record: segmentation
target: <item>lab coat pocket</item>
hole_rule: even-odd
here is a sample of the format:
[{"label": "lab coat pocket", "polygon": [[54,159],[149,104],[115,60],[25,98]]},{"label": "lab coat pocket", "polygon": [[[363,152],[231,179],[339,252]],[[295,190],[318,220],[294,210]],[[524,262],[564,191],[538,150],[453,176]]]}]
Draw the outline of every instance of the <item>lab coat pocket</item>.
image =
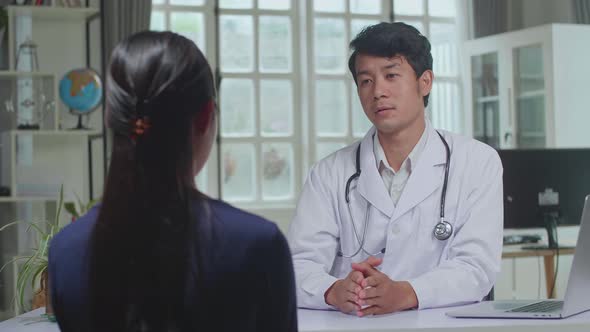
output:
[{"label": "lab coat pocket", "polygon": [[447,242],[451,240],[451,238],[444,240],[438,240],[434,235],[434,230],[440,219],[440,204],[434,199],[430,199],[422,203],[419,209],[416,209],[413,220],[419,224],[416,235],[419,255],[423,255],[423,262],[433,262],[433,267],[437,265],[441,257],[445,256],[444,252]]},{"label": "lab coat pocket", "polygon": [[445,208],[445,220],[452,225],[452,232],[449,238],[445,240],[440,240],[435,237],[434,232],[435,228],[440,221],[440,201],[432,199],[430,201],[425,203],[419,210],[419,237],[418,241],[426,254],[440,259],[446,259],[448,253],[448,249],[454,238],[457,230],[455,217],[456,215],[456,204],[451,204],[447,201]]}]

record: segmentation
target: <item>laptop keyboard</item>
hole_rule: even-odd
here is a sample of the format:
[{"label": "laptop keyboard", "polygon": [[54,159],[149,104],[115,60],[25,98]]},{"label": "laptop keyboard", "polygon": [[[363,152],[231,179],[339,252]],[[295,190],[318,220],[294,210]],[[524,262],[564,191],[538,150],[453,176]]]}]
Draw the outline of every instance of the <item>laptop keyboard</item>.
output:
[{"label": "laptop keyboard", "polygon": [[506,312],[551,312],[561,310],[563,306],[563,301],[543,301],[539,302],[512,309]]}]

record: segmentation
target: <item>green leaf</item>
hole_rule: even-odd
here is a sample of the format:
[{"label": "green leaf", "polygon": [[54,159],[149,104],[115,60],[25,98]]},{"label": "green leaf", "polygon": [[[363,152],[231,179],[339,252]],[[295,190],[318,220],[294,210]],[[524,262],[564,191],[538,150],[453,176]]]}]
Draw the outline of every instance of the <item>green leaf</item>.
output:
[{"label": "green leaf", "polygon": [[22,310],[26,310],[24,307],[24,295],[29,278],[30,279],[33,268],[33,264],[27,264],[26,262],[21,271],[19,271],[17,279],[17,287],[18,293],[19,305]]},{"label": "green leaf", "polygon": [[39,264],[40,265],[36,267],[34,271],[33,276],[31,280],[31,283],[34,290],[35,284],[35,282],[43,272],[47,270],[47,265]]},{"label": "green leaf", "polygon": [[26,232],[29,232],[33,227],[37,232],[37,233],[41,235],[42,236],[47,236],[48,234],[39,227],[38,224],[47,224],[47,222],[46,221],[42,221],[40,222],[35,222],[29,223],[29,226],[27,227]]},{"label": "green leaf", "polygon": [[74,195],[76,198],[78,204],[78,208],[80,209],[79,215],[83,214],[82,208],[83,209],[84,208],[84,204],[80,198],[75,192]]},{"label": "green leaf", "polygon": [[99,198],[95,199],[93,199],[89,201],[85,208],[84,214],[85,213],[91,209],[99,200]]},{"label": "green leaf", "polygon": [[15,257],[9,261],[5,263],[1,268],[0,266],[0,272],[2,272],[6,267],[15,262],[20,260],[29,258],[29,256],[18,256],[16,257]]},{"label": "green leaf", "polygon": [[75,205],[73,202],[65,202],[64,205],[64,209],[69,213],[75,218],[79,218],[79,215]]},{"label": "green leaf", "polygon": [[[60,186],[59,199],[57,206],[56,214],[54,220],[53,226],[56,227],[59,225],[60,216],[63,203],[63,184]],[[53,229],[52,228],[52,233],[55,234]]]},{"label": "green leaf", "polygon": [[16,222],[12,222],[7,224],[0,228],[0,232],[9,227],[23,222],[24,221],[14,221]]}]

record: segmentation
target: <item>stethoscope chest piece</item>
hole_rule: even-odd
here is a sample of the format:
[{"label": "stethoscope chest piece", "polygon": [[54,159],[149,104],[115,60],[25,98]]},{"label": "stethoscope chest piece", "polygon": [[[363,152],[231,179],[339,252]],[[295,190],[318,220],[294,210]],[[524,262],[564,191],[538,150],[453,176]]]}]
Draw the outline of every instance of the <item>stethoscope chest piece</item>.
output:
[{"label": "stethoscope chest piece", "polygon": [[437,223],[434,229],[434,234],[435,238],[442,241],[446,240],[452,235],[453,229],[452,225],[448,222],[444,220],[441,220],[441,221]]}]

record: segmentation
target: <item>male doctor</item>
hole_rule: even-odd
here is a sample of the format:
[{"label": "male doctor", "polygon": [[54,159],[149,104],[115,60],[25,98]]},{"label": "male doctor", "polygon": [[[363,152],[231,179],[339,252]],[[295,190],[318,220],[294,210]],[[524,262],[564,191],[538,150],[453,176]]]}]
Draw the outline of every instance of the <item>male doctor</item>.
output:
[{"label": "male doctor", "polygon": [[500,270],[503,223],[502,167],[497,153],[490,147],[470,138],[434,129],[424,115],[434,78],[429,41],[414,28],[402,23],[381,23],[364,29],[350,44],[353,52],[349,60],[349,65],[364,112],[374,125],[362,140],[333,153],[312,167],[305,184],[288,234],[296,276],[298,305],[307,308],[333,308],[360,316],[386,313],[415,308],[419,309],[479,301],[490,291]]}]

